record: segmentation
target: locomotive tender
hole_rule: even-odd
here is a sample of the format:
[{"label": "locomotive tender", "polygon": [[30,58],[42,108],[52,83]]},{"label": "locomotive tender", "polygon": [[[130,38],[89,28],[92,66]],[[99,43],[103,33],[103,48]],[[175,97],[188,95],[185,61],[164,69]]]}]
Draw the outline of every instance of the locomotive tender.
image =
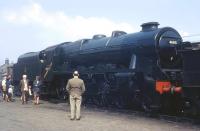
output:
[{"label": "locomotive tender", "polygon": [[13,76],[15,83],[18,83],[23,73],[27,74],[29,79],[33,81],[36,75],[42,76],[45,85],[42,89],[42,92],[51,96],[57,96],[61,98],[66,96],[65,89],[66,81],[73,75],[71,75],[74,70],[78,70],[80,72],[80,76],[86,83],[85,103],[90,102],[103,106],[113,105],[120,108],[141,107],[146,111],[150,111],[154,109],[170,110],[174,110],[178,111],[182,110],[183,79],[182,75],[183,61],[181,55],[178,50],[182,48],[182,39],[179,33],[174,29],[170,27],[158,28],[159,23],[155,22],[141,24],[142,29],[140,32],[128,34],[122,31],[113,31],[111,37],[107,37],[104,35],[94,35],[92,39],[83,39],[73,42],[65,42],[45,49],[39,52],[32,52],[22,55],[18,58],[18,62],[14,66],[14,72]]}]

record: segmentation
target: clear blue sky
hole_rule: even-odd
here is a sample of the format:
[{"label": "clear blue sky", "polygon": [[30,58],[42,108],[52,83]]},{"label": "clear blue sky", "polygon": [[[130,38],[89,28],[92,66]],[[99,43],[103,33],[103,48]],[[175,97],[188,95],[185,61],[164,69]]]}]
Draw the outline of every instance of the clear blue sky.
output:
[{"label": "clear blue sky", "polygon": [[[75,0],[71,1],[65,0],[0,0],[0,44],[1,48],[0,59],[0,64],[4,63],[4,58],[8,58],[12,61],[16,62],[19,55],[27,52],[38,51],[52,45],[67,41],[72,41],[86,37],[90,38],[95,34],[102,33],[110,36],[112,30],[123,30],[130,33],[133,32],[140,31],[140,25],[145,22],[156,21],[160,23],[160,27],[169,26],[178,30],[180,34],[184,36],[196,34],[200,34],[200,12],[199,14],[200,6],[200,0],[141,0],[137,1],[133,0],[93,0]],[[200,40],[200,36],[199,38],[191,38],[191,40]]]}]

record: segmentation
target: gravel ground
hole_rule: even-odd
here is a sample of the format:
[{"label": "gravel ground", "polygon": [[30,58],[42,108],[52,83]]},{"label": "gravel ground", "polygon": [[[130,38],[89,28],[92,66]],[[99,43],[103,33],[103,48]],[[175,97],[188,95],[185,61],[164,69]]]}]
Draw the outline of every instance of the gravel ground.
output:
[{"label": "gravel ground", "polygon": [[68,130],[75,131],[200,131],[200,127],[186,122],[183,123],[173,122],[140,116],[132,114],[116,112],[113,112],[105,110],[101,110],[93,108],[89,108],[83,107],[82,110],[82,119],[79,121],[71,121],[69,118],[69,107],[67,103],[62,103],[56,104],[45,101],[41,101],[41,105],[33,105],[31,101],[26,105],[22,105],[19,99],[14,102],[9,102],[9,103],[2,101],[1,97],[0,108],[0,131],[70,131]]}]

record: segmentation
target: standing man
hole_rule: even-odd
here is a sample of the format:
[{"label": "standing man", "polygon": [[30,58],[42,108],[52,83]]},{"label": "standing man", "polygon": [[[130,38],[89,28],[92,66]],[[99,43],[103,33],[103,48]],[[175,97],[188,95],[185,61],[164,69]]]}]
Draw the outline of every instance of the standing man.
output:
[{"label": "standing man", "polygon": [[7,96],[8,98],[7,93],[7,77],[5,76],[2,81],[1,83],[2,85],[2,90],[3,96],[3,100],[7,101]]},{"label": "standing man", "polygon": [[23,77],[21,81],[20,82],[21,91],[22,95],[22,103],[23,105],[25,101],[26,103],[27,104],[28,99],[27,101],[28,97],[29,91],[30,86],[29,88],[29,80],[27,79],[27,75],[23,75],[22,77]]},{"label": "standing man", "polygon": [[78,71],[74,71],[73,76],[75,78],[70,79],[67,84],[66,89],[68,92],[70,96],[69,95],[70,102],[70,106],[71,116],[70,120],[74,120],[76,116],[76,120],[80,120],[80,115],[81,105],[82,99],[82,95],[85,91],[85,85],[83,80],[79,78],[78,79],[79,75]]},{"label": "standing man", "polygon": [[36,78],[34,82],[33,81],[33,86],[34,100],[34,104],[37,105],[39,104],[39,101],[40,89],[42,85],[42,83],[39,76],[36,76]]}]

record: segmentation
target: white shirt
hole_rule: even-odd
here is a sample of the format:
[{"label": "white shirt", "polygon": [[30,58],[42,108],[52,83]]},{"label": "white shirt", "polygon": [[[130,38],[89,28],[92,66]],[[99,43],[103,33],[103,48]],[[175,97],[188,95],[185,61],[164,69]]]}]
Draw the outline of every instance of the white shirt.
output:
[{"label": "white shirt", "polygon": [[7,90],[9,91],[7,92],[12,94],[13,93],[13,89],[11,88],[10,88]]}]

